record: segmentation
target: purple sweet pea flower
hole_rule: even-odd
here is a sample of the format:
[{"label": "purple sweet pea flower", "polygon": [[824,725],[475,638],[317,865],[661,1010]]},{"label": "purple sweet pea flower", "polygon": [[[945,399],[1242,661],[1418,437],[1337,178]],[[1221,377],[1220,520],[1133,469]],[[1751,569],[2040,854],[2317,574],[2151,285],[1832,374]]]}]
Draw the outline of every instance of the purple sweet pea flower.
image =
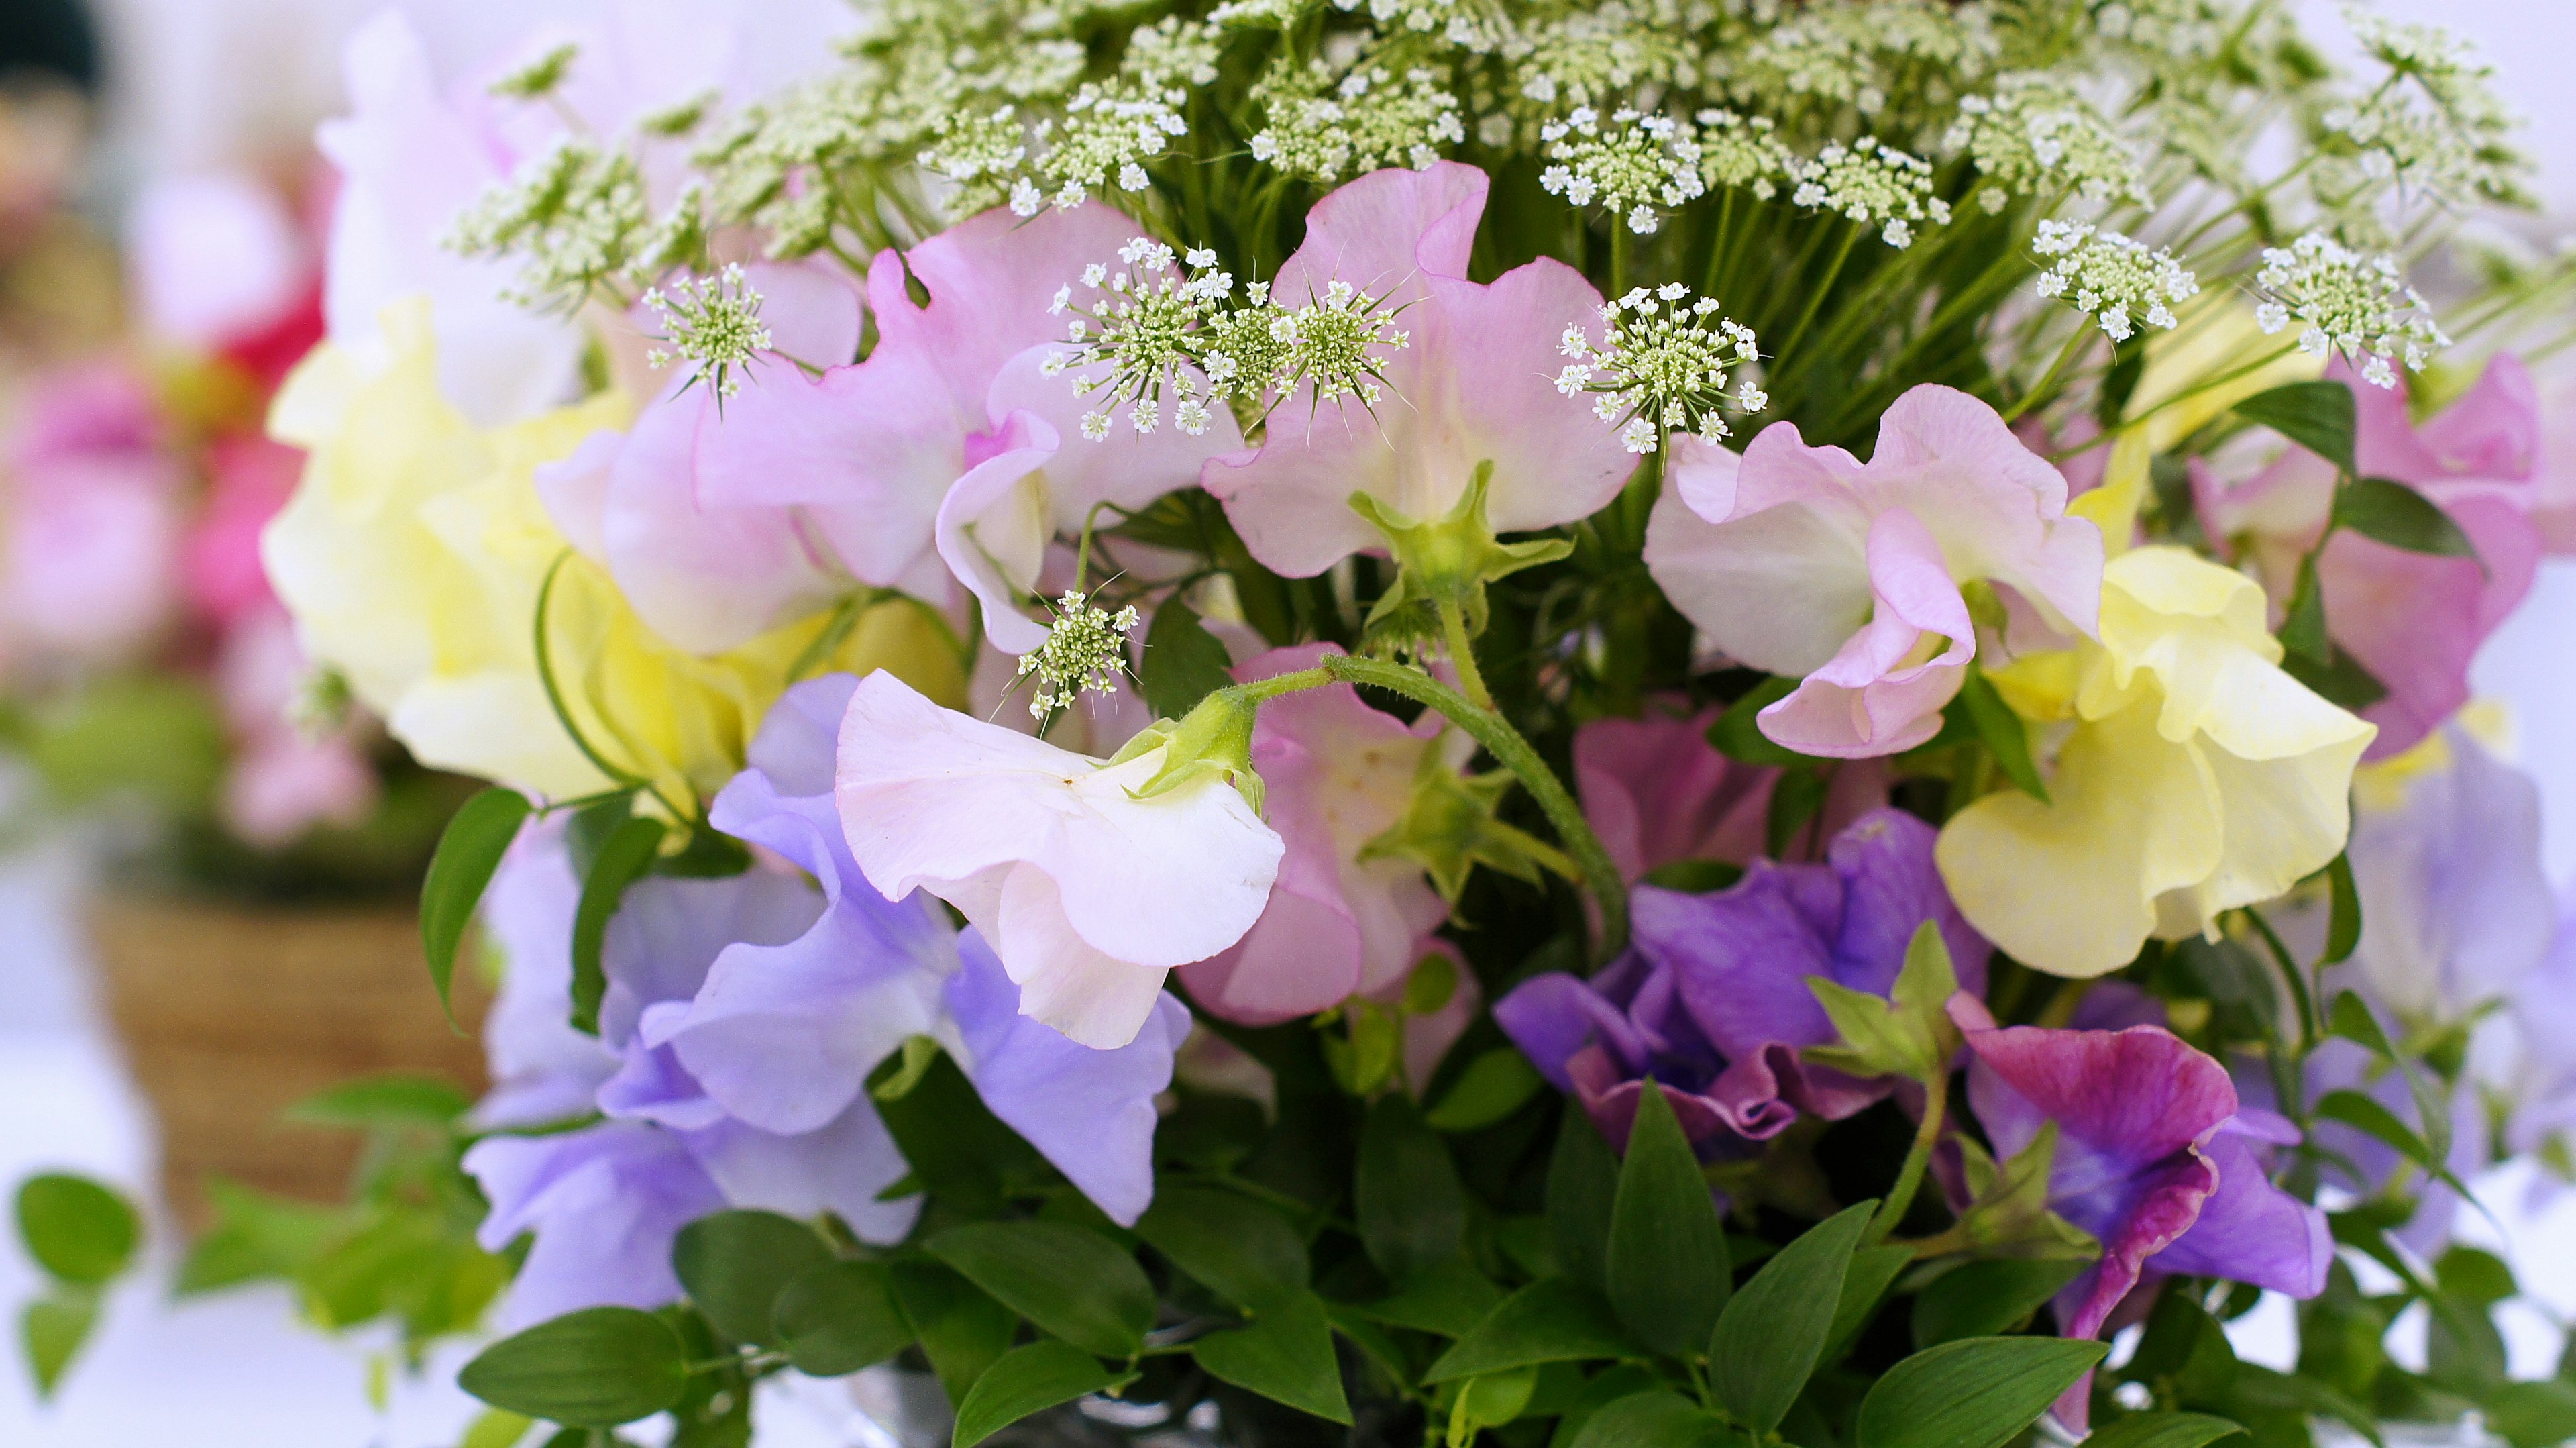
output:
[{"label": "purple sweet pea flower", "polygon": [[556,1136],[490,1136],[466,1152],[465,1165],[492,1204],[477,1236],[487,1250],[499,1251],[524,1232],[535,1238],[500,1311],[496,1326],[509,1331],[583,1308],[614,1305],[650,1309],[675,1301],[682,1291],[670,1265],[673,1240],[686,1223],[730,1205],[723,1193],[679,1136],[638,1122],[613,1121]]},{"label": "purple sweet pea flower", "polygon": [[1933,864],[1931,827],[1899,811],[1878,809],[1837,834],[1822,865],[1756,864],[1737,886],[1705,896],[1640,886],[1632,893],[1633,945],[1619,961],[1589,981],[1563,974],[1539,975],[1496,1003],[1496,1020],[1547,1078],[1582,1101],[1614,1143],[1624,1141],[1644,1077],[1663,1083],[1689,1137],[1706,1152],[1722,1149],[1721,1132],[1756,1141],[1777,1134],[1801,1111],[1832,1119],[1848,1116],[1887,1094],[1889,1083],[1864,1082],[1803,1063],[1798,1049],[1836,1040],[1834,1028],[1807,984],[1810,976],[1881,995],[1892,988],[1910,938],[1925,920],[1938,921],[1965,990],[1982,993],[1988,947],[1952,907]]}]

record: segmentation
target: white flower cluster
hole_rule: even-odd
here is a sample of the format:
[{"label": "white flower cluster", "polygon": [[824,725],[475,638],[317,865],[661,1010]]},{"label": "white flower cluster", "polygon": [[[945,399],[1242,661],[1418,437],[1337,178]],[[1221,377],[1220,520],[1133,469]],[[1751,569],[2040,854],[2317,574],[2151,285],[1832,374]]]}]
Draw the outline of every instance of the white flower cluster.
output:
[{"label": "white flower cluster", "polygon": [[2508,142],[2517,122],[2491,89],[2492,69],[2475,61],[2466,45],[2438,27],[2403,24],[2347,6],[2346,18],[2365,51],[2388,69],[2388,79],[2369,95],[2329,109],[2319,118],[2324,129],[2353,148],[2365,173],[2375,180],[2389,180],[2457,207],[2484,200],[2511,204],[2528,200],[2518,178],[2529,164]]},{"label": "white flower cluster", "polygon": [[1702,154],[1695,135],[1669,116],[1620,109],[1605,129],[1595,109],[1585,105],[1540,131],[1552,164],[1541,173],[1541,187],[1580,208],[1599,202],[1637,234],[1653,234],[1660,225],[1659,207],[1678,207],[1706,192],[1700,170]]},{"label": "white flower cluster", "polygon": [[1753,331],[1720,315],[1715,299],[1693,296],[1688,286],[1672,282],[1652,291],[1640,287],[1601,306],[1608,335],[1596,345],[1581,325],[1567,328],[1559,351],[1571,360],[1555,381],[1560,394],[1596,393],[1594,411],[1604,422],[1620,428],[1620,437],[1631,453],[1653,452],[1673,429],[1686,430],[1713,444],[1732,431],[1718,411],[1722,405],[1746,414],[1758,412],[1769,402],[1749,375],[1740,377],[1731,396],[1727,391],[1732,370],[1759,361]]},{"label": "white flower cluster", "polygon": [[1234,277],[1218,269],[1215,254],[1201,248],[1178,260],[1168,245],[1139,236],[1120,249],[1118,270],[1099,262],[1087,268],[1079,287],[1105,296],[1093,306],[1076,306],[1074,285],[1058,289],[1049,311],[1070,316],[1067,347],[1043,365],[1049,375],[1072,371],[1077,395],[1104,399],[1081,421],[1085,437],[1098,441],[1110,435],[1115,408],[1126,406],[1128,423],[1141,435],[1159,429],[1168,395],[1173,425],[1190,436],[1206,432],[1214,402],[1240,398],[1256,408],[1309,384],[1317,404],[1353,395],[1368,407],[1381,400],[1383,354],[1409,346],[1410,334],[1395,328],[1393,309],[1339,280],[1300,307],[1284,306],[1264,282],[1251,284],[1237,297]]},{"label": "white flower cluster", "polygon": [[1771,199],[1796,162],[1795,154],[1777,136],[1775,122],[1764,116],[1747,117],[1723,108],[1709,108],[1698,113],[1701,176],[1708,186],[1745,187],[1759,199]]},{"label": "white flower cluster", "polygon": [[1608,0],[1596,9],[1571,11],[1521,29],[1505,46],[1521,97],[1544,107],[1600,103],[1604,98],[1648,83],[1674,89],[1694,82],[1702,68],[1702,47],[1693,20],[1704,19],[1681,6]]},{"label": "white flower cluster", "polygon": [[1332,80],[1330,67],[1318,61],[1308,67],[1280,66],[1255,90],[1269,124],[1251,138],[1251,154],[1283,173],[1328,183],[1397,163],[1425,170],[1466,139],[1458,99],[1428,70],[1415,68],[1399,80],[1382,67],[1365,66]]},{"label": "white flower cluster", "polygon": [[2070,189],[2098,204],[2123,199],[2145,206],[2151,203],[2136,160],[2121,135],[2064,85],[2046,76],[2017,71],[1998,78],[1994,94],[1961,96],[1958,117],[1943,140],[1944,149],[1970,155],[1981,174],[2005,190],[1985,192],[1991,209],[2000,209],[2007,191],[2027,195]]},{"label": "white flower cluster", "polygon": [[1371,18],[1381,29],[1410,31],[1419,34],[1436,34],[1450,45],[1480,53],[1494,48],[1500,39],[1498,25],[1475,0],[1333,0],[1336,8],[1346,11],[1367,10]]},{"label": "white flower cluster", "polygon": [[667,345],[648,351],[647,364],[658,369],[684,359],[698,364],[699,376],[707,378],[719,397],[736,396],[742,383],[738,374],[756,355],[773,347],[772,335],[760,317],[764,296],[749,284],[741,266],[729,264],[714,278],[681,278],[666,287],[647,290],[641,301],[653,311],[665,329],[659,340]]},{"label": "white flower cluster", "polygon": [[1755,35],[1727,65],[1729,90],[1775,115],[1804,117],[1823,107],[1849,106],[1867,117],[1887,111],[1895,88],[1918,88],[1922,76],[1940,77],[1946,85],[1973,80],[1985,72],[2001,48],[1987,4],[1952,4],[1947,0],[1861,0],[1857,3],[1773,8],[1772,14],[1789,13],[1775,25]]},{"label": "white flower cluster", "polygon": [[1910,246],[1916,223],[1948,224],[1951,214],[1948,202],[1933,195],[1930,163],[1865,136],[1850,144],[1830,143],[1811,160],[1797,160],[1791,166],[1792,199],[1797,205],[1833,210],[1860,224],[1879,223],[1886,243],[1899,249]]},{"label": "white flower cluster", "polygon": [[456,219],[445,244],[465,255],[518,254],[522,269],[506,295],[529,305],[576,305],[597,285],[626,275],[643,254],[643,240],[652,226],[642,179],[634,159],[585,136],[567,135],[523,164],[511,178],[490,187]]},{"label": "white flower cluster", "polygon": [[2177,322],[2171,307],[2199,292],[2197,278],[2165,249],[2152,249],[2118,232],[2098,229],[2089,224],[2040,221],[2032,248],[2050,262],[2036,280],[2040,296],[2066,299],[2078,311],[2096,319],[2106,335],[2119,342],[2132,336],[2137,318],[2151,326],[2171,329]]},{"label": "white flower cluster", "polygon": [[2300,236],[2289,248],[2266,248],[2254,285],[2270,299],[2257,308],[2258,323],[2266,334],[2278,334],[2294,319],[2304,324],[2298,346],[2314,356],[2338,350],[2358,368],[2366,381],[2383,388],[2395,385],[2394,360],[2412,371],[2423,371],[2434,352],[2450,344],[2431,317],[2428,304],[2406,281],[2392,256],[2361,254],[2316,231]]},{"label": "white flower cluster", "polygon": [[1034,130],[1043,147],[1035,166],[1052,191],[1042,193],[1039,183],[1023,176],[1014,186],[1009,202],[1016,215],[1033,216],[1049,201],[1061,211],[1079,207],[1096,191],[1112,186],[1130,193],[1144,191],[1150,183],[1142,163],[1163,154],[1172,138],[1186,135],[1188,127],[1178,108],[1188,99],[1182,88],[1157,89],[1128,78],[1085,83],[1065,105],[1066,115],[1061,124],[1042,119]]},{"label": "white flower cluster", "polygon": [[1016,678],[1035,678],[1038,684],[1030,705],[1031,716],[1041,719],[1057,707],[1069,707],[1085,692],[1114,697],[1120,679],[1128,672],[1127,638],[1140,621],[1138,610],[1131,604],[1112,614],[1093,605],[1084,594],[1070,589],[1049,607],[1054,617],[1044,644],[1018,659]]}]

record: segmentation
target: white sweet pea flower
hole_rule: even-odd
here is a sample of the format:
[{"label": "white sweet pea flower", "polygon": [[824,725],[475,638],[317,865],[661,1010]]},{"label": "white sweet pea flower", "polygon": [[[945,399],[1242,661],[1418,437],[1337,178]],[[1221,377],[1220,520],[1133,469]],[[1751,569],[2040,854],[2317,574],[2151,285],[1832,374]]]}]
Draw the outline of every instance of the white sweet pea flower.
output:
[{"label": "white sweet pea flower", "polygon": [[1148,796],[1172,746],[1158,742],[1131,757],[1105,763],[941,707],[882,671],[860,682],[841,725],[835,797],[848,844],[867,880],[891,900],[922,888],[953,905],[978,927],[1021,992],[1021,1011],[1086,1046],[1108,1050],[1127,1044],[1147,1022],[1169,969],[1215,955],[1243,937],[1262,914],[1285,848],[1221,771],[1201,770]]}]

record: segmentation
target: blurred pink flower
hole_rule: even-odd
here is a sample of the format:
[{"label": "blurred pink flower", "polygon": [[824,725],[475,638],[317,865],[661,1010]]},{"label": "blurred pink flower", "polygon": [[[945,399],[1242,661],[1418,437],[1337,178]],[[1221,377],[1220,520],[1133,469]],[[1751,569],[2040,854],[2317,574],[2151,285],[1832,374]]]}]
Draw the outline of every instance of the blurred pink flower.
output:
[{"label": "blurred pink flower", "polygon": [[293,492],[303,468],[303,451],[264,437],[236,436],[217,439],[206,448],[205,459],[210,484],[208,495],[181,548],[181,579],[189,604],[221,626],[230,626],[246,612],[274,600],[259,555],[259,532]]},{"label": "blurred pink flower", "polygon": [[274,600],[263,600],[238,615],[222,638],[216,685],[236,744],[219,800],[225,825],[246,842],[263,847],[281,847],[320,823],[356,824],[378,797],[378,779],[368,759],[345,733],[307,738],[288,719],[288,708],[309,665],[295,638],[292,620]]},{"label": "blurred pink flower", "polygon": [[136,647],[166,622],[173,601],[174,555],[178,545],[180,469],[162,446],[162,423],[147,385],[122,364],[109,360],[42,380],[22,399],[19,420],[6,445],[6,539],[0,546],[0,627],[13,646],[92,659]]}]

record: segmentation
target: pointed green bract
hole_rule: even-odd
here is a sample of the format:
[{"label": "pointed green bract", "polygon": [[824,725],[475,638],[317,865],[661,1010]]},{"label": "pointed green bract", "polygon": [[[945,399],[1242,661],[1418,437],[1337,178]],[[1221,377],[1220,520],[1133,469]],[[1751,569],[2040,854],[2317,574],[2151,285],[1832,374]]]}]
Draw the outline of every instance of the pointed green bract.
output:
[{"label": "pointed green bract", "polygon": [[1660,1087],[1651,1084],[1641,1093],[1613,1208],[1606,1263],[1608,1296],[1620,1322],[1644,1346],[1675,1359],[1687,1359],[1702,1351],[1733,1288],[1726,1240],[1711,1190]]}]

